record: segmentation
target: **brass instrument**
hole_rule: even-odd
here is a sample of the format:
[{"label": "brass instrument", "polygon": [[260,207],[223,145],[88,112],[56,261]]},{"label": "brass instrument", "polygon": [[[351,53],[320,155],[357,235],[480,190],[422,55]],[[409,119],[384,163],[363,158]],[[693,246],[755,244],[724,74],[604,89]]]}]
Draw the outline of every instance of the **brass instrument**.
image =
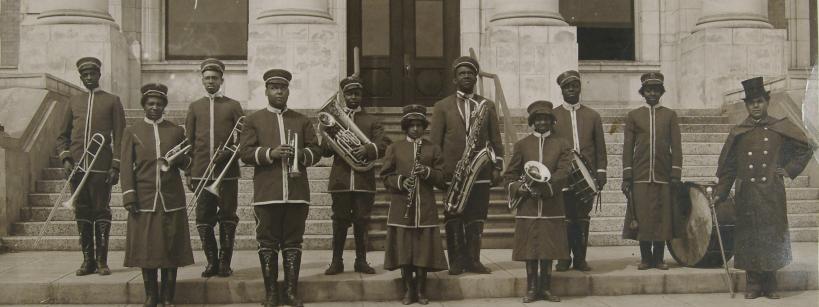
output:
[{"label": "brass instrument", "polygon": [[[548,167],[537,161],[529,161],[524,164],[524,170],[519,181],[523,183],[523,188],[529,192],[529,197],[534,198],[539,198],[545,192],[552,193],[551,186],[549,182],[551,178],[551,173]],[[523,201],[527,197],[518,196],[510,200],[509,205],[509,209],[512,210],[516,209]]]},{"label": "brass instrument", "polygon": [[293,148],[293,155],[286,159],[288,178],[295,178],[301,176],[301,173],[299,169],[298,160],[299,153],[298,146],[298,133],[288,129],[286,139],[287,137],[287,144]]},{"label": "brass instrument", "polygon": [[374,161],[368,161],[364,159],[359,159],[353,154],[352,150],[363,145],[367,145],[372,143],[364,133],[359,129],[351,118],[343,111],[341,105],[344,100],[343,96],[340,92],[336,92],[318,111],[319,131],[323,140],[327,142],[336,153],[354,170],[358,172],[365,172],[370,170],[375,166]]},{"label": "brass instrument", "polygon": [[[193,208],[188,213],[188,215],[195,210],[195,207],[198,206],[198,200],[203,192],[206,191],[218,197],[218,189],[219,185],[230,166],[236,158],[239,148],[239,137],[244,127],[245,116],[241,116],[234,125],[227,140],[215,151],[208,164],[197,185],[194,189],[192,198],[188,206]],[[216,156],[223,151],[228,151],[232,152],[231,157],[222,170],[219,175],[209,187],[207,184],[214,172],[216,167]]]},{"label": "brass instrument", "polygon": [[177,145],[169,150],[163,157],[159,158],[157,162],[159,163],[161,172],[167,172],[170,168],[174,161],[179,157],[188,153],[192,147],[189,143],[187,139],[185,139]]},{"label": "brass instrument", "polygon": [[403,218],[405,219],[409,218],[409,213],[418,196],[419,177],[415,170],[420,164],[421,154],[421,149],[422,141],[419,140],[416,151],[414,157],[414,162],[411,171],[411,176],[415,179],[414,184],[408,192],[405,211]]},{"label": "brass instrument", "polygon": [[[488,163],[494,162],[496,158],[494,151],[489,144],[483,144],[483,148],[479,148],[478,140],[487,116],[488,109],[486,100],[481,100],[471,115],[474,119],[475,125],[469,129],[466,146],[461,158],[458,162],[454,171],[451,183],[449,186],[444,203],[445,209],[452,214],[459,214],[463,212],[468,198],[481,169]],[[469,99],[474,102],[471,98],[462,97],[462,98]]]},{"label": "brass instrument", "polygon": [[[40,232],[34,244],[37,247],[42,238],[48,225],[53,218],[59,205],[65,208],[75,210],[75,203],[86,183],[93,166],[104,146],[105,142],[105,138],[101,133],[96,133],[91,136],[85,148],[81,157],[66,179],[66,181],[61,190],[54,205],[51,210],[47,218],[41,227]],[[71,185],[72,178],[79,172],[84,173],[77,187],[66,201],[60,201]],[[91,160],[87,167],[83,168],[85,161],[90,156]],[[92,145],[96,146],[96,150],[91,152]]]}]

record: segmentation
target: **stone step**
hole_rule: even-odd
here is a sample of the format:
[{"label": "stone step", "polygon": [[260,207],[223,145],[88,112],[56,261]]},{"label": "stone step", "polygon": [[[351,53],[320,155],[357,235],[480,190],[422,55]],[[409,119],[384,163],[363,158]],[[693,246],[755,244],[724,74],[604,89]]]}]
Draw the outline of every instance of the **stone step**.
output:
[{"label": "stone step", "polygon": [[[113,274],[108,276],[93,275],[78,277],[73,272],[81,260],[78,252],[24,252],[6,254],[0,257],[0,265],[7,269],[0,282],[0,304],[131,304],[141,304],[145,300],[140,268],[122,268],[123,252],[111,252],[109,261]],[[679,267],[668,254],[665,260],[672,269],[665,271],[656,270],[638,271],[635,247],[591,247],[587,259],[595,270],[588,272],[569,271],[553,273],[551,293],[562,297],[689,293],[723,293],[727,297],[728,288],[723,279],[725,272],[722,268],[705,269]],[[353,255],[352,251],[344,253],[346,273],[327,277],[323,272],[329,262],[328,251],[304,251],[299,282],[299,292],[306,303],[337,302],[340,307],[363,301],[365,306],[376,306],[383,302],[398,302],[403,294],[400,279],[400,271],[384,271],[383,267],[383,252],[369,252],[368,259],[376,269],[376,275],[367,275],[351,272]],[[227,278],[200,278],[205,261],[199,252],[194,253],[196,264],[179,268],[175,300],[176,304],[219,304],[260,303],[264,298],[264,289],[257,253],[253,251],[242,251],[235,253],[232,265],[234,275]],[[469,274],[450,276],[444,271],[429,274],[427,294],[436,303],[446,300],[481,299],[505,297],[519,298],[525,293],[526,283],[524,262],[511,261],[512,250],[484,250],[480,259],[493,271],[488,275]],[[815,245],[796,242],[793,247],[794,261],[776,273],[780,291],[803,291],[819,289]],[[746,283],[744,271],[731,268],[730,282],[741,296]],[[645,301],[635,296],[630,304],[639,306]],[[672,305],[679,306],[680,301],[664,300]],[[605,305],[601,299],[589,306]],[[451,300],[446,305],[462,305]],[[750,305],[741,301],[734,306]],[[565,301],[572,305],[571,297]],[[771,302],[758,300],[753,303]]]},{"label": "stone step", "polygon": [[[819,200],[792,200],[788,202],[788,213],[793,214],[815,214],[819,213]],[[625,203],[607,203],[601,205],[599,209],[595,208],[591,213],[591,217],[616,217],[621,218],[625,215],[626,209]],[[44,222],[53,207],[30,207],[21,209],[21,216],[24,221],[33,222]],[[332,210],[330,206],[314,206],[309,207],[308,220],[331,220]],[[502,200],[494,200],[490,202],[488,210],[490,216],[497,216],[510,215],[507,202]],[[52,220],[55,221],[74,221],[74,211],[59,206],[56,210]],[[383,217],[387,215],[389,204],[385,201],[378,201],[374,203],[371,213],[373,217]],[[237,209],[237,214],[241,220],[250,221],[254,220],[253,206],[239,206]],[[111,207],[113,220],[119,221],[127,219],[127,211],[122,207]],[[443,210],[439,208],[439,214]]]},{"label": "stone step", "polygon": [[[819,199],[819,188],[814,188],[807,187],[803,188],[787,188],[787,200],[804,200]],[[55,193],[29,193],[29,206],[52,206],[59,196]],[[602,199],[603,203],[621,203],[625,202],[625,197],[620,191],[612,190],[604,190],[602,193]],[[311,193],[311,205],[318,206],[329,206],[331,203],[330,195],[326,193]],[[490,194],[490,199],[501,200],[507,199],[501,187],[495,187]],[[239,205],[250,205],[252,198],[252,193],[240,193],[238,197]],[[111,199],[111,207],[122,206],[122,198],[120,193],[113,193]],[[375,196],[377,201],[382,201],[387,200],[389,196],[385,193],[379,193]],[[444,192],[437,190],[435,191],[439,201],[442,199]],[[193,193],[186,193],[186,199],[190,199]]]},{"label": "stone step", "polygon": [[[729,122],[729,118],[724,116],[683,116],[679,117],[679,124],[724,124]],[[620,124],[624,123],[624,116],[611,116],[607,114],[601,114],[601,120],[603,124]],[[383,124],[388,125],[400,125],[401,120],[401,116],[385,116],[381,118]],[[527,118],[520,116],[513,116],[511,120],[513,124],[527,124]]]},{"label": "stone step", "polygon": [[[44,236],[39,246],[35,246],[36,236],[25,236],[13,235],[0,238],[5,246],[17,251],[30,251],[34,250],[47,251],[70,250],[75,251],[79,250],[78,239],[75,229],[75,234],[59,236]],[[486,228],[482,237],[482,249],[503,249],[512,248],[514,228]],[[589,241],[590,246],[610,246],[637,245],[636,241],[622,239],[621,230],[607,232],[590,232]],[[331,242],[332,236],[328,234],[305,234],[303,248],[309,250],[326,250],[331,249]],[[817,242],[818,227],[793,227],[789,229],[792,242]],[[258,246],[254,235],[243,235],[236,236],[235,248],[239,250],[256,250]],[[370,231],[370,243],[369,250],[384,250],[386,231]],[[123,250],[125,237],[121,235],[111,236],[110,245],[112,250]],[[198,236],[191,236],[192,245],[194,249],[202,249]],[[353,247],[352,234],[348,233],[348,239],[345,246],[348,250]],[[441,228],[442,240],[445,232]]]},{"label": "stone step", "polygon": [[[635,107],[620,107],[614,108],[609,105],[588,105],[593,108],[602,116],[616,116],[620,117],[624,116]],[[719,116],[724,112],[720,109],[703,109],[673,109],[680,117],[703,116]],[[402,116],[402,107],[365,107],[368,112],[382,116]],[[187,108],[179,108],[175,109],[165,109],[165,117],[173,117],[184,118],[187,113]],[[144,115],[144,110],[136,108],[132,109],[125,109],[125,117],[131,117],[142,118]],[[512,117],[523,117],[525,114],[525,110],[513,110]],[[297,110],[300,112],[312,115],[316,110]],[[248,115],[257,110],[244,110],[245,114]]]}]

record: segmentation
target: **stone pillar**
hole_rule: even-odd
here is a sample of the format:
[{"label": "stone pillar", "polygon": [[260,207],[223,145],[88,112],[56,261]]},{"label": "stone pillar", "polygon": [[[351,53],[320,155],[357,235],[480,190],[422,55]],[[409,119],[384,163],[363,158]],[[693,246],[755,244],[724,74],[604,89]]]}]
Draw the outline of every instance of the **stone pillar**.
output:
[{"label": "stone pillar", "polygon": [[677,71],[679,103],[681,108],[720,108],[723,104],[725,92],[736,89],[741,89],[741,81],[756,76],[763,76],[767,80],[781,77],[787,74],[788,64],[786,53],[786,42],[787,32],[783,29],[773,29],[767,21],[767,0],[703,0],[702,14],[691,35],[682,39],[679,47],[680,65]]},{"label": "stone pillar", "polygon": [[768,0],[702,0],[702,4],[701,15],[696,24],[694,31],[710,28],[757,28],[770,29],[774,27],[768,22]]},{"label": "stone pillar", "polygon": [[551,101],[557,105],[562,104],[562,95],[555,80],[559,74],[565,71],[578,69],[578,48],[576,34],[576,27],[567,25],[559,13],[557,0],[530,0],[520,1],[494,0],[495,11],[490,20],[487,39],[482,47],[481,63],[485,70],[499,75],[509,108],[514,109],[525,109],[532,101],[544,99]]},{"label": "stone pillar", "polygon": [[[267,105],[262,76],[265,71],[272,68],[282,68],[292,72],[293,79],[290,85],[290,94],[288,106],[295,109],[318,109],[337,89],[340,69],[345,69],[339,59],[346,56],[344,36],[345,26],[334,20],[327,0],[251,0],[249,4],[251,12],[259,12],[257,16],[251,16],[248,37],[248,83],[249,97],[247,109],[260,109]],[[336,15],[343,11],[336,9]],[[335,1],[342,4],[346,1]]]},{"label": "stone pillar", "polygon": [[20,72],[31,73],[48,73],[82,87],[75,64],[79,58],[89,56],[98,57],[102,63],[100,85],[101,89],[120,96],[124,105],[129,108],[131,97],[129,90],[130,82],[128,63],[128,46],[119,26],[109,14],[109,0],[29,0],[29,13],[35,13],[36,17],[21,25],[20,54],[18,68]]}]

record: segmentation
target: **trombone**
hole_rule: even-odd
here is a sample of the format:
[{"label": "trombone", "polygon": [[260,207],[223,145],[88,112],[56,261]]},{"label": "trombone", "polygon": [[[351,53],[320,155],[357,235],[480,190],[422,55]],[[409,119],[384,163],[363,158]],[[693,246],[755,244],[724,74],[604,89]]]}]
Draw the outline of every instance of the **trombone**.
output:
[{"label": "trombone", "polygon": [[[46,220],[41,227],[39,234],[34,244],[35,248],[38,245],[42,238],[48,225],[53,218],[59,205],[65,208],[75,210],[75,203],[87,180],[93,166],[105,143],[105,137],[99,133],[95,133],[89,140],[81,157],[66,179],[66,181],[61,190],[54,205],[51,210]],[[68,199],[62,202],[60,201],[70,186],[73,176],[80,172],[84,173],[77,187]],[[86,169],[82,167],[88,155],[92,158]],[[91,152],[92,145],[96,145],[96,150]]]},{"label": "trombone", "polygon": [[162,157],[157,160],[160,165],[161,172],[167,172],[174,161],[179,157],[188,153],[192,146],[189,144],[188,139],[185,139],[177,145],[171,149]]},{"label": "trombone", "polygon": [[[202,176],[194,190],[192,199],[188,206],[193,208],[188,213],[188,215],[195,210],[196,206],[198,206],[198,200],[203,192],[206,191],[219,198],[219,186],[231,165],[237,156],[239,148],[239,140],[238,138],[244,127],[245,116],[241,116],[235,124],[228,138],[223,145],[221,145],[211,158]],[[207,185],[210,177],[214,174],[216,166],[215,158],[221,151],[227,151],[231,152],[231,156],[219,174],[217,178],[214,179],[212,184]]]}]

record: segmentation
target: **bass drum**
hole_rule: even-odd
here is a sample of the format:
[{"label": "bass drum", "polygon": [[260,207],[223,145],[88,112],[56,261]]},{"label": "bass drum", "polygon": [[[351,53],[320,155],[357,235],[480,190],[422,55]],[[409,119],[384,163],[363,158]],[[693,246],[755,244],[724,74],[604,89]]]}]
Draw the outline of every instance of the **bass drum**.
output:
[{"label": "bass drum", "polygon": [[706,190],[708,186],[714,188],[714,182],[703,183],[699,182],[684,182],[678,191],[674,191],[677,210],[682,216],[674,217],[681,219],[676,224],[681,228],[679,232],[680,237],[667,241],[668,248],[672,256],[680,265],[690,267],[720,267],[723,263],[717,234],[719,230],[724,245],[726,261],[730,260],[733,255],[735,219],[736,215],[733,196],[729,198],[715,207],[719,225],[718,230],[713,220],[710,209],[708,196]]}]

